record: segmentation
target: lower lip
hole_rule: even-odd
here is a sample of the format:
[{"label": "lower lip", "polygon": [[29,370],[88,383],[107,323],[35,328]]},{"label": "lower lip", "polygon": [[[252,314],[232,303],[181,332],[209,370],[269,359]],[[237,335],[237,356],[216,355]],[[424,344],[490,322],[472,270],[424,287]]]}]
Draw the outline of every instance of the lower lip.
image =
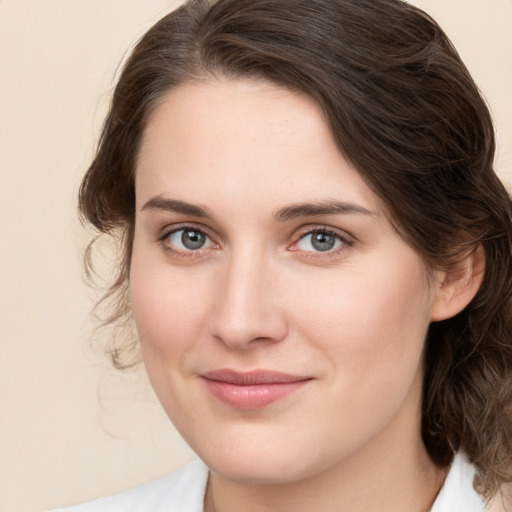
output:
[{"label": "lower lip", "polygon": [[206,379],[204,379],[209,391],[222,402],[233,407],[243,409],[260,409],[289,396],[305,385],[309,380],[285,383],[272,383],[253,385],[238,385]]}]

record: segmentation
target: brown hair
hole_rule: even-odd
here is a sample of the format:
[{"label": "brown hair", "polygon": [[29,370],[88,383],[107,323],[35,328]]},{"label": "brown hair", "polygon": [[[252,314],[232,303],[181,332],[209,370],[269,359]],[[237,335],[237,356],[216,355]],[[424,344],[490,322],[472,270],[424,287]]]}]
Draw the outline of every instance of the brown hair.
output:
[{"label": "brown hair", "polygon": [[[454,318],[432,324],[427,338],[423,412],[423,438],[432,461],[445,467],[458,449],[465,451],[478,471],[476,489],[489,499],[503,483],[512,481],[512,328],[511,309],[512,271],[512,210],[509,196],[493,170],[495,139],[489,111],[470,75],[446,35],[426,13],[400,0],[191,0],[155,24],[136,45],[119,78],[95,157],[80,187],[81,214],[102,233],[115,233],[121,238],[122,254],[118,274],[106,296],[115,307],[109,321],[121,320],[127,313],[127,289],[135,211],[134,177],[137,155],[146,121],[169,90],[181,84],[205,77],[250,77],[268,80],[310,96],[323,108],[340,149],[387,206],[396,229],[432,268],[446,267],[462,255],[481,245],[485,253],[486,267],[482,288],[468,307]],[[129,366],[134,362],[126,358],[132,346],[112,349],[116,366]]]}]

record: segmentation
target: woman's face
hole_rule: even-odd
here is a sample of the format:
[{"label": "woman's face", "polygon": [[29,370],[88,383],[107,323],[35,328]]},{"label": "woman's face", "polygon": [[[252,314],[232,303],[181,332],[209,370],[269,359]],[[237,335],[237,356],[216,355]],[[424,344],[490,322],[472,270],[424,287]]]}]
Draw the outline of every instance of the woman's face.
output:
[{"label": "woman's face", "polygon": [[308,98],[264,82],[240,80],[188,84],[170,92],[149,120],[136,171],[136,224],[130,280],[131,296],[145,365],[160,401],[183,437],[214,471],[230,479],[249,482],[292,482],[367,456],[402,449],[405,443],[420,444],[420,414],[423,345],[436,301],[436,292],[418,255],[402,240],[389,223],[376,196],[337,148],[319,108]]}]

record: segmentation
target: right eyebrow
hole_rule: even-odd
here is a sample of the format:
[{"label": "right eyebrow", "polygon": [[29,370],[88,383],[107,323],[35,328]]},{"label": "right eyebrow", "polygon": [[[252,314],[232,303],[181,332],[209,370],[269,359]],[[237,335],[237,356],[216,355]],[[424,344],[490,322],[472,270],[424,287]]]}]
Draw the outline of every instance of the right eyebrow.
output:
[{"label": "right eyebrow", "polygon": [[211,220],[213,219],[213,214],[206,208],[179,200],[166,198],[159,196],[155,196],[150,199],[141,207],[141,211],[149,209],[158,210],[194,216]]}]

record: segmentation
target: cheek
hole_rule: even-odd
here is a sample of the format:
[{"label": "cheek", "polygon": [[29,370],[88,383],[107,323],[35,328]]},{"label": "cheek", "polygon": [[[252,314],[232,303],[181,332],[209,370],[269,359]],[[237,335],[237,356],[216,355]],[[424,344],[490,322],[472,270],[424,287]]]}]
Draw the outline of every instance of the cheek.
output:
[{"label": "cheek", "polygon": [[176,360],[198,340],[202,324],[201,318],[206,307],[206,294],[203,286],[178,272],[171,272],[165,263],[145,258],[134,249],[130,277],[130,291],[132,306],[146,366],[151,365],[151,358],[155,357],[162,362],[169,360]]},{"label": "cheek", "polygon": [[141,258],[134,252],[130,276],[130,291],[133,311],[140,343],[142,358],[150,381],[162,405],[173,422],[178,425],[187,418],[181,412],[195,402],[187,387],[191,374],[190,360],[199,351],[204,340],[204,323],[206,304],[204,287],[198,285],[194,280],[186,279],[177,272],[171,272],[168,266],[157,261]]},{"label": "cheek", "polygon": [[302,319],[298,324],[302,332],[301,336],[314,342],[318,350],[328,355],[332,368],[345,379],[347,387],[364,382],[371,386],[376,382],[388,382],[391,386],[397,380],[410,380],[417,370],[422,355],[425,337],[430,321],[430,292],[424,269],[415,256],[414,258],[374,262],[366,262],[363,268],[340,273],[336,278],[330,275],[322,282],[317,282],[314,289],[306,287],[288,298],[293,301],[296,317]]},{"label": "cheek", "polygon": [[422,268],[413,264],[405,273],[406,266],[376,265],[359,273],[353,272],[342,277],[343,286],[333,286],[326,282],[322,288],[322,300],[308,300],[296,311],[302,310],[301,317],[309,319],[302,324],[304,329],[302,336],[312,340],[318,353],[323,355],[328,362],[326,383],[333,392],[329,409],[336,424],[343,424],[345,428],[333,431],[334,438],[338,435],[357,443],[374,435],[401,413],[406,404],[415,411],[419,410],[421,393],[423,349],[429,322],[429,294]]}]

